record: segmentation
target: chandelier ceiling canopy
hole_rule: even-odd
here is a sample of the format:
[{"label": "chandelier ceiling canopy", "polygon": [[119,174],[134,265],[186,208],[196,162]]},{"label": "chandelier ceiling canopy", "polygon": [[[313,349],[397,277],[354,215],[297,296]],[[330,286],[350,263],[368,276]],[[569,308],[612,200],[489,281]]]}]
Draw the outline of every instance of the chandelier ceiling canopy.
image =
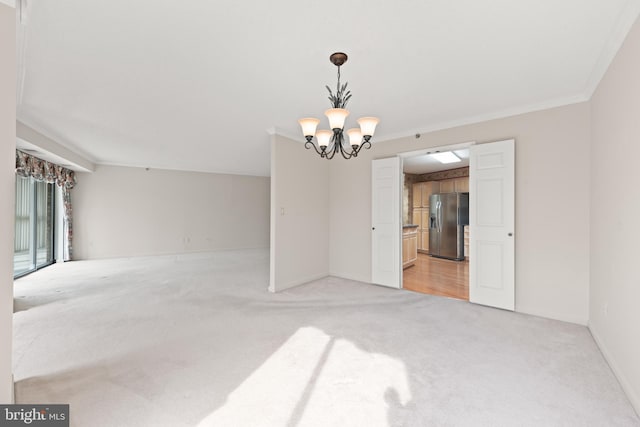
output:
[{"label": "chandelier ceiling canopy", "polygon": [[[322,158],[331,159],[339,152],[345,159],[356,157],[363,147],[368,149],[372,146],[370,141],[380,120],[375,117],[362,117],[356,121],[360,127],[346,130],[349,141],[347,145],[344,135],[344,129],[346,118],[351,113],[345,108],[352,95],[347,88],[348,83],[340,84],[340,67],[347,61],[348,57],[345,53],[337,52],[330,55],[330,60],[338,69],[335,95],[330,87],[326,86],[332,108],[325,111],[331,130],[316,130],[320,120],[315,118],[303,118],[298,121],[301,126],[303,134],[306,140],[305,145],[307,149],[313,148]],[[312,141],[315,135],[316,141]]]}]

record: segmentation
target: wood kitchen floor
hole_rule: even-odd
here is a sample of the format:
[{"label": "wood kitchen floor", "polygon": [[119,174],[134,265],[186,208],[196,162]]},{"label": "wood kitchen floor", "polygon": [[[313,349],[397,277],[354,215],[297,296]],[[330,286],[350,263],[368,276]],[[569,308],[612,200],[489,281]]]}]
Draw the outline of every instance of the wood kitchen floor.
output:
[{"label": "wood kitchen floor", "polygon": [[455,261],[431,257],[425,254],[419,253],[416,264],[403,270],[403,288],[412,291],[434,295],[443,296],[465,300],[469,300],[469,265],[468,261]]}]

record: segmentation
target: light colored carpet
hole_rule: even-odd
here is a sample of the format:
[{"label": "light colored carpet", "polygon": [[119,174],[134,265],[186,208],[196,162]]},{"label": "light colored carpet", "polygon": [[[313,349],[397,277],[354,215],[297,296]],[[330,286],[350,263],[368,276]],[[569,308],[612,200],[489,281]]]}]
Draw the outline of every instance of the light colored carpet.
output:
[{"label": "light colored carpet", "polygon": [[78,262],[56,265],[16,281],[16,298],[14,364],[17,398],[20,403],[70,403],[72,426],[323,426],[639,426],[640,422],[585,327],[482,307],[460,301],[383,288],[331,277],[278,294],[267,293],[268,253],[262,249],[189,255]]}]

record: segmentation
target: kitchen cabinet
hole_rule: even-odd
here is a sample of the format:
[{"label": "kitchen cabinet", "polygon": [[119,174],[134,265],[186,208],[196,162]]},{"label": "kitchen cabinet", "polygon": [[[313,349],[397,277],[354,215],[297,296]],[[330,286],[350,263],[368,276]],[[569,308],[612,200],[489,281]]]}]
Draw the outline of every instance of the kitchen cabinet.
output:
[{"label": "kitchen cabinet", "polygon": [[422,206],[422,183],[414,183],[412,186],[412,200],[413,198],[412,207],[415,208],[421,208]]},{"label": "kitchen cabinet", "polygon": [[432,194],[440,192],[440,183],[436,181],[428,181],[426,182],[422,182],[414,183],[412,186],[413,201],[412,206],[414,208],[429,208],[429,198]]},{"label": "kitchen cabinet", "polygon": [[466,260],[470,259],[469,258],[469,225],[465,225],[464,228],[464,255]]},{"label": "kitchen cabinet", "polygon": [[424,253],[428,252],[428,244],[429,222],[429,208],[414,208],[413,210],[412,221],[414,225],[417,225],[417,248],[418,252]]},{"label": "kitchen cabinet", "polygon": [[459,178],[455,178],[439,181],[440,186],[439,190],[440,193],[461,192],[469,192],[469,177],[461,177]]},{"label": "kitchen cabinet", "polygon": [[414,208],[413,213],[413,224],[417,226],[416,228],[417,236],[417,250],[421,252],[422,246],[421,244],[422,240],[421,236],[423,231],[423,222],[422,218],[423,218],[425,212],[428,212],[428,210],[423,208]]},{"label": "kitchen cabinet", "polygon": [[462,178],[458,178],[454,179],[454,186],[455,192],[469,192],[469,179],[468,177],[464,177]]},{"label": "kitchen cabinet", "polygon": [[428,253],[428,245],[429,237],[428,239],[429,229],[429,219],[430,213],[429,208],[423,208],[421,212],[421,219],[419,225],[419,230],[420,234],[418,244],[418,248],[419,252],[424,253]]},{"label": "kitchen cabinet", "polygon": [[[405,258],[405,252],[413,254],[413,245],[415,245],[416,252],[429,254],[429,221],[430,217],[429,204],[429,199],[432,194],[456,192],[469,192],[469,177],[460,177],[437,181],[432,181],[420,182],[412,184],[412,214],[411,216],[412,224],[418,226],[411,231],[415,236],[413,241],[409,242],[405,237],[403,232],[403,266],[409,266],[413,264],[412,257]],[[469,250],[468,231],[468,227],[465,227],[465,257],[468,257]]]},{"label": "kitchen cabinet", "polygon": [[429,218],[430,214],[429,209],[423,209],[421,213],[421,220],[419,224],[421,229],[426,230],[430,229],[429,228]]},{"label": "kitchen cabinet", "polygon": [[402,252],[403,269],[414,265],[417,259],[418,233],[418,227],[414,226],[408,227],[403,227]]},{"label": "kitchen cabinet", "polygon": [[417,226],[417,251],[423,253],[428,253],[429,213],[429,199],[431,195],[440,192],[440,182],[436,181],[428,181],[426,182],[414,183],[412,187],[413,195],[412,223]]},{"label": "kitchen cabinet", "polygon": [[431,195],[440,192],[440,183],[436,181],[421,182],[422,188],[422,208],[429,208],[429,199]]},{"label": "kitchen cabinet", "polygon": [[450,193],[455,191],[455,189],[454,180],[450,179],[446,179],[448,180],[444,180],[440,181],[440,193]]},{"label": "kitchen cabinet", "polygon": [[418,229],[422,228],[420,227],[422,219],[423,209],[421,208],[415,208],[413,209],[412,220],[412,224],[420,226],[418,228]]},{"label": "kitchen cabinet", "polygon": [[429,247],[429,230],[428,228],[421,231],[420,236],[419,236],[421,240],[419,245],[422,253],[427,253],[428,255]]},{"label": "kitchen cabinet", "polygon": [[437,181],[430,181],[414,183],[412,187],[413,196],[412,223],[417,226],[417,251],[420,253],[429,253],[429,219],[430,215],[429,206],[429,199],[432,194],[456,192],[468,192],[469,186],[468,181],[468,177],[461,177]]}]

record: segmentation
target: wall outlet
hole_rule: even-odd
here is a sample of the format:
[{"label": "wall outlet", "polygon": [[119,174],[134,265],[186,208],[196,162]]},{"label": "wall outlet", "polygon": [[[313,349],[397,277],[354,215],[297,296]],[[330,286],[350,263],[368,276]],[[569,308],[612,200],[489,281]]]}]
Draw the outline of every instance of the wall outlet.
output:
[{"label": "wall outlet", "polygon": [[608,317],[608,302],[605,302],[603,305],[603,312],[605,317]]}]

